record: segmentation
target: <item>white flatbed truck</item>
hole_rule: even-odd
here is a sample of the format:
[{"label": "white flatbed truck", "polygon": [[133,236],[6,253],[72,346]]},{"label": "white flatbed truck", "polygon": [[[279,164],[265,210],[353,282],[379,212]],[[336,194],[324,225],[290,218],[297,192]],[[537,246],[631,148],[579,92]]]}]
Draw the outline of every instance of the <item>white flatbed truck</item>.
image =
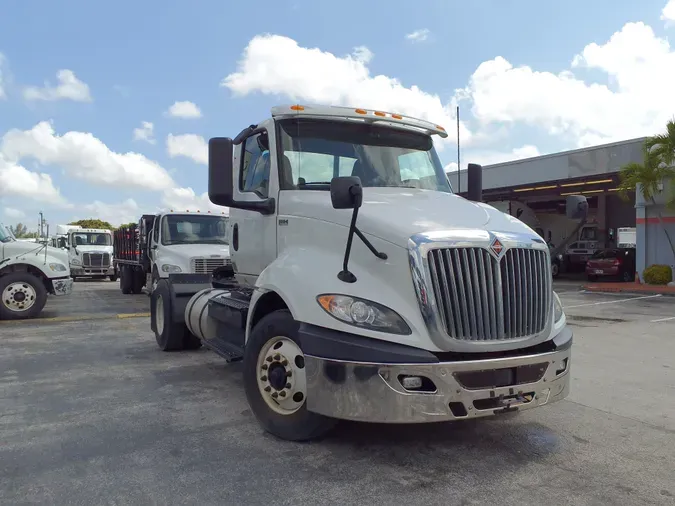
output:
[{"label": "white flatbed truck", "polygon": [[[243,381],[250,408],[264,429],[281,438],[298,441],[320,437],[340,419],[387,423],[419,423],[473,418],[544,406],[569,395],[572,333],[552,284],[549,250],[543,239],[524,223],[481,202],[482,167],[469,165],[469,200],[454,194],[433,145],[432,136],[448,137],[445,129],[432,123],[388,112],[340,107],[294,105],[274,107],[270,118],[242,130],[235,138],[212,138],[209,142],[209,199],[215,204],[230,207],[231,272],[222,280],[191,274],[171,274],[158,282],[151,299],[151,327],[162,351],[207,347],[230,361],[243,360]],[[567,198],[567,215],[576,219],[584,219],[589,207],[583,195]]]}]

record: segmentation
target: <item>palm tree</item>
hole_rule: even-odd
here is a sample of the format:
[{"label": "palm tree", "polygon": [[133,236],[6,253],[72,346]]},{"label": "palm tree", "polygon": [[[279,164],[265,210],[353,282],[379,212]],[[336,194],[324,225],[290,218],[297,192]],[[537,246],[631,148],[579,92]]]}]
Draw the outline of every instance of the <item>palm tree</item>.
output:
[{"label": "palm tree", "polygon": [[[675,158],[675,122],[670,121],[668,125],[669,134],[662,136],[656,136],[648,139],[643,146],[643,163],[630,163],[620,169],[620,194],[624,199],[628,199],[631,192],[635,192],[638,185],[640,185],[643,199],[656,207],[659,223],[663,229],[672,251],[675,257],[675,247],[668,231],[664,225],[662,214],[656,204],[655,195],[661,191],[662,186],[666,186],[675,179],[675,170],[672,165],[673,158]],[[666,202],[667,207],[675,208],[675,191],[670,196]]]}]

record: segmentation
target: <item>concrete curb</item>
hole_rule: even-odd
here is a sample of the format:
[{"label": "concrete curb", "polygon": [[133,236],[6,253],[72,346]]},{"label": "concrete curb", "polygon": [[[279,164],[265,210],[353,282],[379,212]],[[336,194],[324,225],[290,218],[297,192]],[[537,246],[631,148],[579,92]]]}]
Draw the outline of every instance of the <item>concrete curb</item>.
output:
[{"label": "concrete curb", "polygon": [[675,291],[665,291],[657,289],[651,290],[636,290],[631,288],[613,287],[595,287],[591,285],[582,285],[581,290],[591,293],[617,293],[640,296],[641,295],[661,295],[667,297],[675,297]]}]

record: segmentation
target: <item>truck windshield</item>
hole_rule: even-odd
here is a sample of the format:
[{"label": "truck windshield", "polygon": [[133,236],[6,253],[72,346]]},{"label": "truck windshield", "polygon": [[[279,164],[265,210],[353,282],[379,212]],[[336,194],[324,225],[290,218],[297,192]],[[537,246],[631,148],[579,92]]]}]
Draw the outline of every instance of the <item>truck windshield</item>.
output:
[{"label": "truck windshield", "polygon": [[72,244],[76,246],[108,246],[112,245],[111,234],[99,233],[77,232],[72,234]]},{"label": "truck windshield", "polygon": [[162,218],[161,242],[163,245],[184,244],[218,244],[227,245],[227,218],[210,215],[167,215]]},{"label": "truck windshield", "polygon": [[280,171],[280,189],[326,189],[332,178],[339,176],[359,176],[363,187],[392,187],[415,188],[451,193],[452,189],[434,148],[431,137],[421,133],[367,124],[310,119],[281,120],[279,126],[282,161]]},{"label": "truck windshield", "polygon": [[15,241],[16,240],[13,234],[9,228],[4,225],[5,224],[0,223],[0,242],[4,243],[9,242]]}]

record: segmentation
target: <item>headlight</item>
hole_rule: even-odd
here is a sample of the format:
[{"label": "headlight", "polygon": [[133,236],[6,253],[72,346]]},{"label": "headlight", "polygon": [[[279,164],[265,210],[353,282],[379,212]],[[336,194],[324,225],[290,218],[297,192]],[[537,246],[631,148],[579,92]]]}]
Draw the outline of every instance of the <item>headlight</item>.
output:
[{"label": "headlight", "polygon": [[70,260],[70,263],[73,265],[82,265],[81,260],[77,259],[78,258],[74,258]]},{"label": "headlight", "polygon": [[164,272],[171,273],[175,273],[182,272],[182,270],[179,266],[171,264],[163,264],[162,267],[162,271]]},{"label": "headlight", "polygon": [[563,259],[563,255],[562,254],[559,254],[555,257],[560,261],[564,260]]},{"label": "headlight", "polygon": [[553,291],[554,301],[554,322],[557,323],[563,317],[564,313],[562,304],[558,295],[554,292]]},{"label": "headlight", "polygon": [[317,302],[328,314],[341,321],[350,325],[366,329],[404,335],[411,335],[411,330],[404,320],[393,310],[374,302],[344,295],[332,294],[317,295]]},{"label": "headlight", "polygon": [[52,271],[59,272],[64,272],[67,270],[66,266],[60,263],[51,263],[50,262],[49,267]]}]

